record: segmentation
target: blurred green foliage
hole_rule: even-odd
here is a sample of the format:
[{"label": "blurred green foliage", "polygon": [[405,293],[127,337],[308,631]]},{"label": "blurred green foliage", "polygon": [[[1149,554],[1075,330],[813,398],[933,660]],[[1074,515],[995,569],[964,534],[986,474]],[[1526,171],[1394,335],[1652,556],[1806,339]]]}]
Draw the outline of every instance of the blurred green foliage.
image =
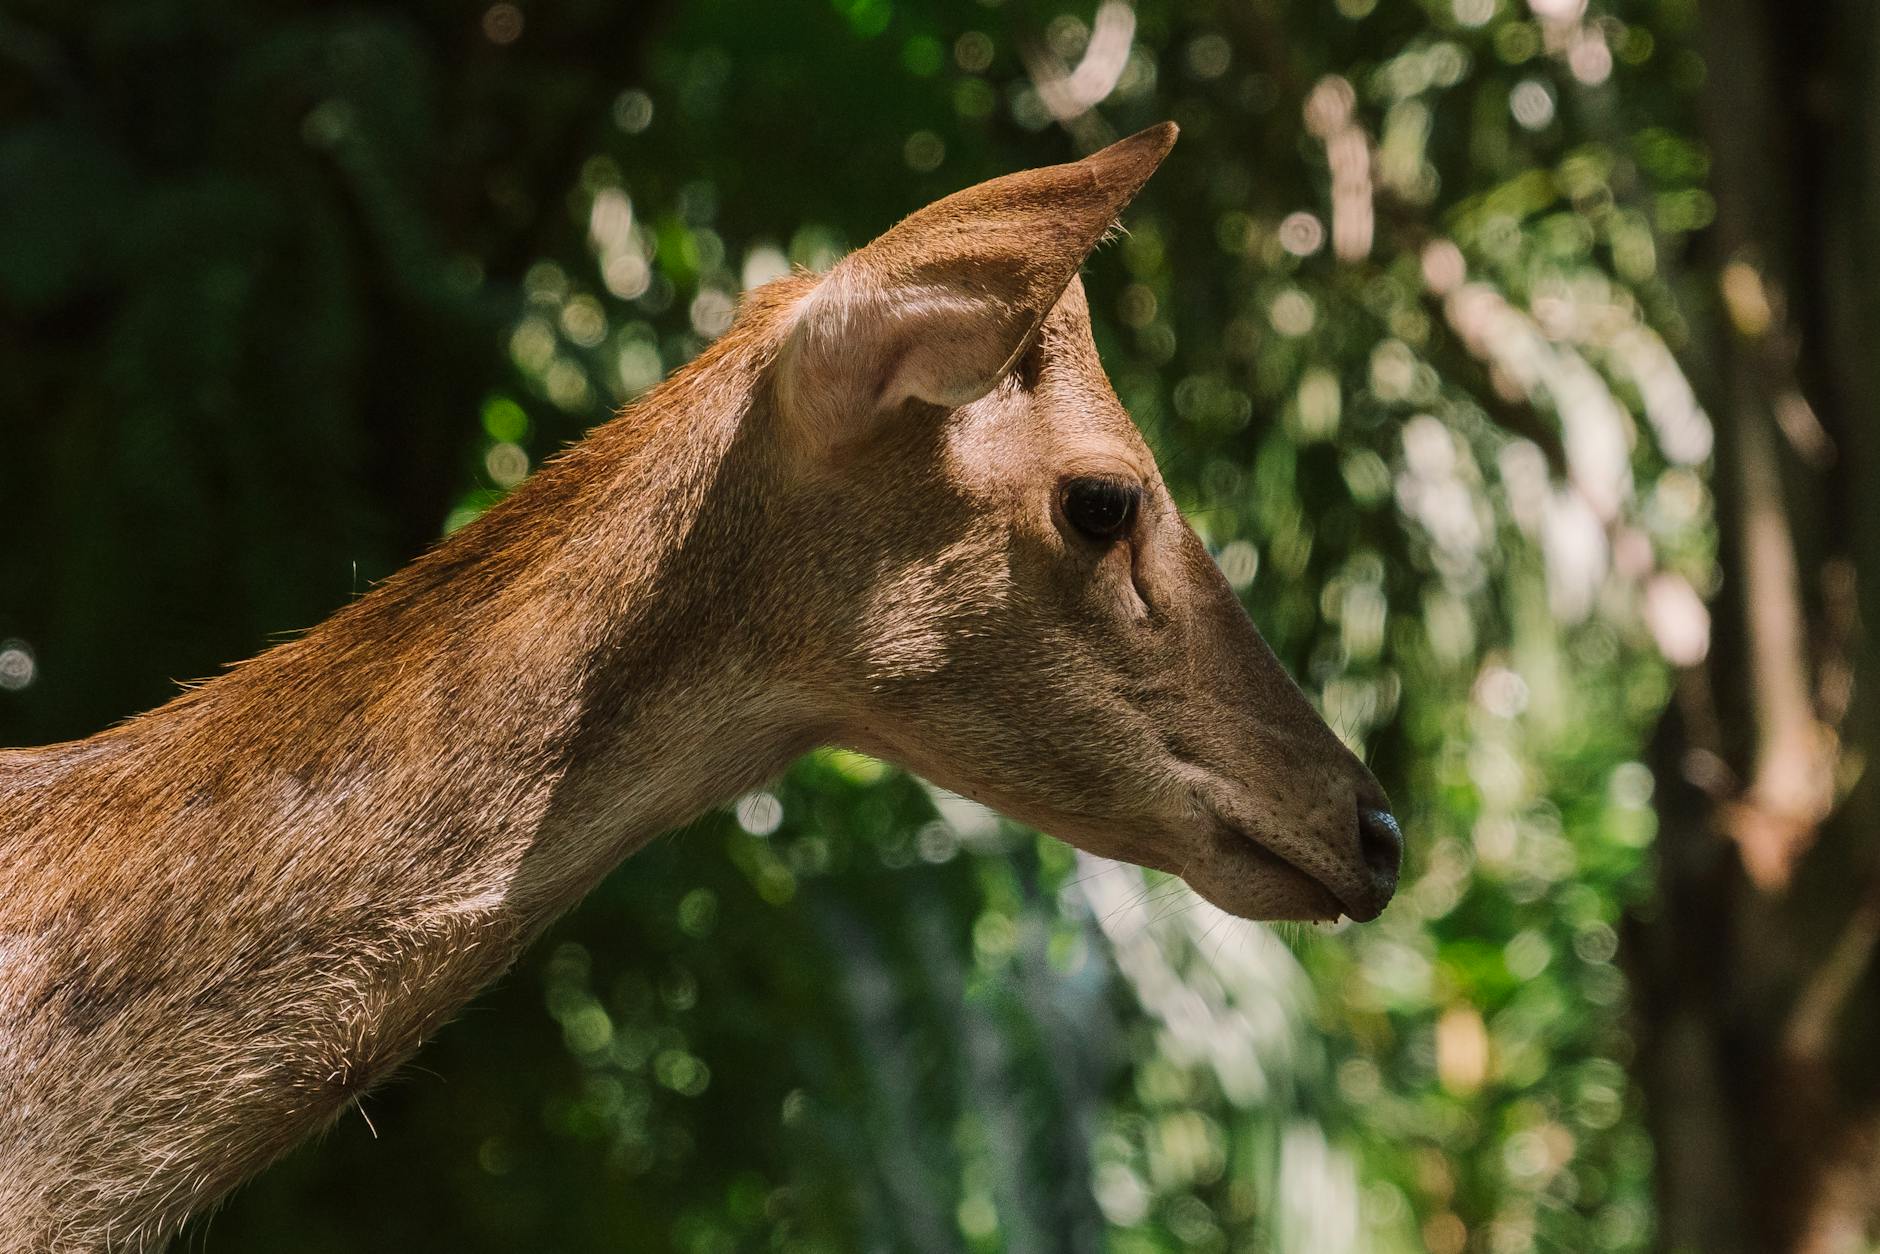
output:
[{"label": "blurred green foliage", "polygon": [[[89,731],[168,674],[199,672],[315,615],[411,550],[413,527],[459,526],[609,409],[647,390],[727,325],[740,290],[795,265],[819,268],[927,200],[987,176],[1065,158],[1170,116],[1183,140],[1086,275],[1106,365],[1184,505],[1280,654],[1396,796],[1412,851],[1399,901],[1373,926],[1275,933],[1222,918],[1170,881],[1092,862],[871,762],[834,752],[636,857],[364,1112],[251,1187],[192,1239],[212,1249],[1118,1250],[1640,1250],[1650,1243],[1652,1152],[1632,1085],[1619,935],[1629,912],[1647,911],[1652,775],[1637,761],[1715,581],[1706,421],[1673,357],[1690,350],[1678,260],[1712,211],[1688,111],[1706,68],[1690,47],[1691,0],[1242,3],[821,0],[765,5],[700,0],[615,27],[585,4],[366,6],[251,17],[156,0],[73,12],[29,6],[0,23],[5,54],[53,84],[11,93],[0,164],[0,291],[38,350],[8,353],[29,450],[67,485],[110,445],[109,496],[25,492],[0,626],[30,647],[28,681],[0,699],[8,736]],[[243,612],[190,651],[123,634],[202,623],[201,579],[172,565],[204,563]],[[90,99],[55,107],[62,58],[127,74],[115,122]],[[209,508],[228,533],[207,553],[164,542],[178,515]],[[101,547],[142,544],[142,578],[100,591]],[[42,432],[26,403],[73,388],[86,402]],[[1104,87],[1094,109],[1062,107],[1084,74]],[[172,39],[213,50],[110,59]]]}]

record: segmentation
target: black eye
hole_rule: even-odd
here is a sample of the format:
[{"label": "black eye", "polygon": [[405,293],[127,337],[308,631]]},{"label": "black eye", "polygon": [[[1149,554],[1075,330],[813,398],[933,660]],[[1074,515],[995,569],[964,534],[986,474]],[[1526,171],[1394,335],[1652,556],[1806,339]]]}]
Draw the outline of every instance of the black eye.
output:
[{"label": "black eye", "polygon": [[1065,517],[1080,533],[1093,540],[1106,542],[1116,539],[1128,529],[1139,503],[1140,489],[1136,484],[1110,478],[1088,477],[1070,480],[1062,489],[1061,503]]}]

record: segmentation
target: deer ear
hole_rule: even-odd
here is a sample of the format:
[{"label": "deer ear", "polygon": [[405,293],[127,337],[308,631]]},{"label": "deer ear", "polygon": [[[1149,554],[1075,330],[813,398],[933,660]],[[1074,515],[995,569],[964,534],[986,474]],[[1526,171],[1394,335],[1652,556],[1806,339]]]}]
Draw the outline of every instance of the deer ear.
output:
[{"label": "deer ear", "polygon": [[877,418],[912,400],[953,409],[985,395],[1011,369],[1084,260],[1169,151],[1178,128],[1164,122],[1076,162],[1017,173],[963,190],[923,208],[838,264],[799,305],[778,362],[779,397],[786,415],[807,442],[826,452],[864,434]]}]

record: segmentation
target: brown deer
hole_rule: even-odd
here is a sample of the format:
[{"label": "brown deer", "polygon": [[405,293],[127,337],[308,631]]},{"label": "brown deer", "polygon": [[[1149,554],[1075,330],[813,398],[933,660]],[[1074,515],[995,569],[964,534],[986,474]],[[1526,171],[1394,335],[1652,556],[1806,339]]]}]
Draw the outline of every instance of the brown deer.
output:
[{"label": "brown deer", "polygon": [[797,274],[751,293],[733,327],[689,367],[546,467],[501,504],[326,622],[150,712],[81,742],[0,753],[0,1251],[148,1250],[385,1076],[611,868],[657,834],[766,780],[811,746],[839,743],[884,758],[1094,852],[1173,872],[1230,913],[1261,919],[1372,919],[1394,891],[1402,840],[1378,785],[1286,676],[1166,490],[1149,451],[1109,388],[1095,353],[1078,268],[1171,147],[1176,128],[1163,124],[1074,163],[998,178],[920,210],[822,276]]}]

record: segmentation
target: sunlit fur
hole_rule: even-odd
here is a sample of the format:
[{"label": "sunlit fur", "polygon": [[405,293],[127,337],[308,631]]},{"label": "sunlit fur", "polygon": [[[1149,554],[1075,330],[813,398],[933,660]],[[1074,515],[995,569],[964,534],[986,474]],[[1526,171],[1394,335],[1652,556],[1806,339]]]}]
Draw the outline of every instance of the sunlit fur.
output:
[{"label": "sunlit fur", "polygon": [[[1382,907],[1358,857],[1354,808],[1383,798],[1281,670],[1169,497],[1097,363],[1076,268],[1173,142],[1161,127],[1076,164],[1000,179],[925,209],[823,278],[796,275],[755,292],[723,339],[642,402],[546,467],[506,501],[325,623],[155,710],[83,742],[0,753],[0,1251],[146,1250],[162,1245],[186,1218],[323,1125],[395,1066],[608,870],[656,834],[769,778],[809,746],[839,742],[884,756],[1093,850],[1177,871],[1210,899],[1244,916],[1312,918]],[[1059,480],[1095,470],[1135,476],[1147,490],[1133,534],[1105,548],[1081,540],[1056,517]]]}]

